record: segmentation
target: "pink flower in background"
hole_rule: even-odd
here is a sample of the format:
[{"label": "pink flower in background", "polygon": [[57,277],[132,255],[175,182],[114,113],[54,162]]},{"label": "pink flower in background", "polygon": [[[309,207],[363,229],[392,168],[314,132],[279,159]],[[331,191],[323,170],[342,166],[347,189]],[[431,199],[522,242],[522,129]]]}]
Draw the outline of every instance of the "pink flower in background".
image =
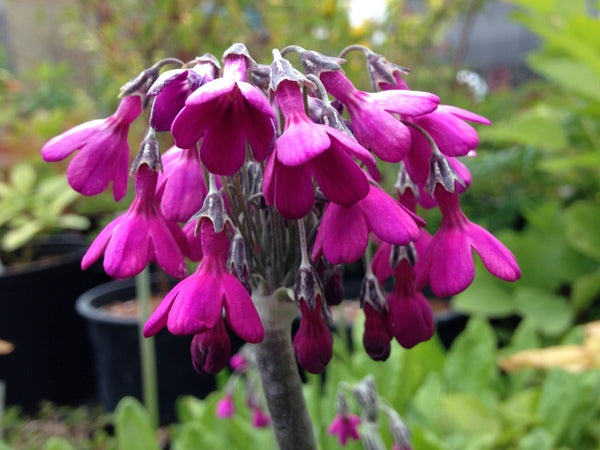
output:
[{"label": "pink flower in background", "polygon": [[107,225],[95,239],[84,256],[81,265],[84,270],[90,266],[104,254],[103,266],[107,274],[116,278],[129,278],[141,272],[149,262],[156,262],[170,275],[177,278],[181,278],[188,274],[184,259],[185,239],[180,229],[174,224],[168,222],[161,214],[156,204],[154,196],[157,177],[157,173],[144,164],[137,171],[135,177],[135,198],[127,212],[118,217]]},{"label": "pink flower in background", "polygon": [[222,78],[218,78],[201,86],[188,97],[183,108],[174,120],[171,129],[176,145],[181,148],[192,148],[202,139],[200,154],[201,160],[210,172],[220,175],[231,175],[238,171],[244,162],[246,153],[246,140],[250,145],[255,160],[262,161],[267,157],[272,148],[275,137],[275,115],[266,97],[256,87],[245,81],[247,77],[248,61],[244,55],[230,55],[225,60]]},{"label": "pink flower in background", "polygon": [[320,77],[328,92],[341,101],[347,109],[352,122],[352,130],[358,141],[384,161],[393,162],[400,162],[409,150],[411,145],[411,138],[409,130],[394,114],[399,114],[403,116],[416,116],[429,113],[434,111],[439,102],[439,98],[433,94],[418,91],[402,90],[391,90],[374,93],[369,93],[357,90],[341,71],[326,71],[321,73]]},{"label": "pink flower in background", "polygon": [[383,241],[396,245],[405,245],[419,238],[419,226],[424,226],[424,222],[417,216],[380,188],[373,184],[369,184],[368,195],[351,206],[341,206],[334,203],[328,204],[322,218],[316,238],[312,253],[313,260],[318,259],[322,253],[332,264],[355,262],[362,256],[368,244],[370,231]]},{"label": "pink flower in background", "polygon": [[[263,326],[249,294],[239,280],[228,272],[226,265],[229,247],[229,240],[225,229],[217,233],[211,220],[204,218],[200,220],[200,237],[202,241],[203,256],[194,274],[179,282],[162,301],[146,323],[144,329],[144,337],[153,335],[166,326],[172,334],[195,334],[214,329],[222,319],[224,312],[226,322],[233,331],[246,342],[256,343],[262,341],[264,334]],[[230,360],[228,354],[225,364]]]},{"label": "pink flower in background", "polygon": [[253,427],[258,428],[264,428],[271,424],[271,420],[270,415],[266,412],[260,407],[253,407],[252,410],[252,414],[251,423]]},{"label": "pink flower in background", "polygon": [[350,439],[358,440],[360,437],[358,430],[358,426],[361,422],[361,419],[357,415],[338,413],[328,428],[328,433],[332,435],[336,435],[341,446],[345,446],[349,438]]},{"label": "pink flower in background", "polygon": [[81,124],[49,140],[42,148],[41,152],[44,161],[59,161],[64,159],[74,152],[79,150],[67,167],[67,178],[72,188],[83,195],[95,195],[105,190],[111,181],[113,185],[113,195],[116,202],[120,200],[126,195],[129,166],[129,146],[127,138],[130,125],[142,113],[142,99],[137,95],[123,97],[116,113],[105,119],[99,119]]},{"label": "pink flower in background", "polygon": [[473,258],[473,251],[478,253],[485,267],[492,275],[507,281],[514,281],[521,277],[521,273],[515,257],[501,242],[485,229],[469,221],[460,208],[458,193],[447,192],[442,185],[437,184],[434,194],[442,214],[441,225],[423,255],[417,262],[415,269],[417,286],[420,290],[428,284],[436,295],[443,297],[457,294],[467,288],[472,282],[475,272]]},{"label": "pink flower in background", "polygon": [[217,417],[221,419],[230,418],[235,415],[235,405],[233,401],[232,393],[227,393],[217,402],[216,409],[216,413]]}]

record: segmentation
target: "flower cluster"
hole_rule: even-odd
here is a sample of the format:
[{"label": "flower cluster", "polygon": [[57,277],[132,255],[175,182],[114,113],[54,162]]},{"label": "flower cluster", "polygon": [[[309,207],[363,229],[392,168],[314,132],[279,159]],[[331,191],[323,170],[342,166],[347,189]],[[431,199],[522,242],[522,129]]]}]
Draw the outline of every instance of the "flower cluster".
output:
[{"label": "flower cluster", "polygon": [[[385,360],[390,353],[392,339],[408,349],[434,334],[433,314],[422,292],[428,285],[437,296],[451,296],[467,288],[474,277],[473,251],[478,253],[489,272],[502,279],[514,282],[521,274],[513,254],[486,230],[468,220],[460,208],[459,196],[469,185],[472,177],[458,158],[473,155],[479,141],[476,131],[468,122],[489,124],[488,119],[462,109],[442,104],[435,94],[410,90],[404,79],[406,70],[361,46],[350,46],[337,58],[295,46],[274,51],[271,65],[256,64],[243,44],[235,44],[223,54],[221,63],[210,54],[185,62],[169,58],[144,71],[121,88],[121,104],[111,117],[82,124],[50,140],[41,150],[45,161],[59,161],[77,151],[66,172],[72,188],[85,195],[95,195],[112,184],[115,201],[126,194],[128,170],[135,180],[135,198],[127,211],[109,224],[98,236],[82,260],[84,269],[103,256],[105,272],[114,277],[131,277],[153,262],[180,280],[147,321],[143,335],[151,336],[166,326],[171,333],[192,335],[191,356],[197,371],[215,373],[227,365],[231,354],[230,331],[251,344],[264,340],[264,319],[253,304],[253,294],[268,296],[282,289],[293,294],[301,320],[293,344],[299,363],[310,372],[322,372],[333,355],[328,307],[341,301],[340,266],[364,259],[366,270],[360,301],[366,317],[364,346],[371,358]],[[373,92],[357,89],[342,69],[345,54],[355,49],[365,53]],[[147,134],[130,168],[127,135],[131,123],[140,115],[145,105],[151,105]],[[425,229],[425,223],[417,214],[419,208],[440,208],[442,225],[432,237]],[[399,171],[393,193],[387,192],[377,166],[383,163],[392,165]],[[156,133],[169,133],[174,146],[161,153]],[[300,60],[303,70],[296,69],[286,57],[293,52]],[[188,276],[185,259],[199,263],[194,273]],[[384,282],[393,277],[392,291],[385,295]],[[176,64],[175,69],[161,71],[168,64]]]}]

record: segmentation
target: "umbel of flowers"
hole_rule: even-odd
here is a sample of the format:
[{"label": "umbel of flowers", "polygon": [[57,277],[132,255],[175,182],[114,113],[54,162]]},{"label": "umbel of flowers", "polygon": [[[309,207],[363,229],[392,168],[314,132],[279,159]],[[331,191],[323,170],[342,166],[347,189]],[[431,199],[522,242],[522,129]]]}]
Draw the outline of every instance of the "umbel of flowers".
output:
[{"label": "umbel of flowers", "polygon": [[[473,251],[477,252],[491,274],[511,282],[521,275],[514,256],[491,234],[471,221],[461,212],[459,195],[471,184],[470,174],[458,157],[473,156],[479,137],[469,122],[489,124],[487,119],[471,112],[441,103],[435,94],[410,90],[404,80],[407,70],[361,46],[349,46],[337,58],[295,46],[274,51],[271,65],[256,64],[243,44],[234,44],[223,54],[222,63],[209,54],[184,63],[176,59],[161,60],[122,87],[120,104],[113,116],[81,124],[48,141],[41,150],[45,161],[59,161],[74,153],[66,175],[72,188],[85,195],[95,195],[112,186],[115,201],[125,197],[129,172],[135,183],[135,198],[127,211],[109,224],[96,238],[81,262],[84,269],[102,257],[106,272],[116,278],[133,277],[152,261],[180,280],[147,321],[143,334],[150,337],[166,326],[171,333],[192,335],[191,359],[198,372],[216,373],[228,364],[231,354],[228,328],[246,342],[258,344],[256,351],[268,405],[282,448],[287,424],[278,425],[278,416],[288,413],[292,399],[280,395],[285,402],[278,411],[277,398],[270,398],[269,390],[290,392],[298,371],[278,372],[283,366],[295,368],[295,360],[308,372],[323,372],[333,355],[328,306],[342,301],[341,266],[364,258],[366,272],[359,302],[365,314],[364,348],[373,359],[384,360],[390,355],[392,339],[408,349],[434,335],[433,315],[422,291],[428,285],[437,296],[452,296],[467,288],[474,278]],[[344,55],[353,49],[364,52],[373,92],[357,89],[343,72]],[[129,126],[149,107],[149,128],[136,157],[130,166]],[[417,207],[441,210],[441,225],[432,237],[417,213]],[[393,193],[384,190],[378,165],[390,164],[398,171]],[[171,133],[173,146],[161,152],[156,133]],[[304,442],[301,448],[312,448],[299,419],[293,422]],[[300,316],[299,329],[291,342],[289,325],[296,315]],[[198,263],[195,272],[188,277],[185,258]],[[381,286],[391,277],[394,286],[386,296]],[[301,71],[289,61],[300,60]]]}]

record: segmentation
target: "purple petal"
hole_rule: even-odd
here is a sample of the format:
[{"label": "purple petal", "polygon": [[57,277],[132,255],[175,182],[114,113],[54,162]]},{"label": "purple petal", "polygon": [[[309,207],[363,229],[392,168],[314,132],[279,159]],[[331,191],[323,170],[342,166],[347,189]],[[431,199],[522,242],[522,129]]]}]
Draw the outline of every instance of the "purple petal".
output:
[{"label": "purple petal", "polygon": [[265,197],[269,199],[270,190],[272,189],[273,202],[277,210],[281,216],[287,219],[299,219],[305,216],[309,212],[313,205],[314,201],[314,188],[311,175],[308,169],[304,166],[292,167],[286,166],[280,163],[274,158],[273,172],[269,184],[265,185],[263,179],[263,192],[266,192]]},{"label": "purple petal", "polygon": [[97,119],[76,126],[51,139],[45,143],[41,150],[41,153],[44,160],[50,162],[62,160],[68,156],[73,152],[81,148],[88,140],[92,136],[99,131],[106,119]]},{"label": "purple petal", "polygon": [[406,90],[388,90],[370,94],[370,100],[379,107],[387,111],[412,116],[416,116],[429,113],[435,110],[439,103],[439,99],[436,95],[426,92]]},{"label": "purple petal", "polygon": [[234,128],[235,120],[234,111],[230,108],[220,115],[216,115],[207,127],[201,146],[200,155],[202,161],[210,172],[219,175],[232,175],[240,169],[244,162],[245,158],[245,137],[241,130]]},{"label": "purple petal", "polygon": [[214,112],[211,108],[192,106],[185,106],[178,114],[173,121],[171,127],[171,131],[176,146],[185,149],[195,147],[197,143],[201,138],[205,131],[208,123]]},{"label": "purple petal", "polygon": [[129,278],[141,272],[149,261],[150,240],[147,231],[150,225],[146,218],[136,213],[128,212],[121,222],[115,227],[111,238],[106,247],[104,261],[104,268],[107,274],[116,278]]},{"label": "purple petal", "polygon": [[480,256],[485,267],[491,274],[501,279],[508,281],[514,281],[520,278],[521,272],[515,257],[498,239],[489,232],[477,224],[471,223],[467,231],[471,245]]},{"label": "purple petal", "polygon": [[250,146],[254,157],[258,161],[263,161],[273,149],[276,137],[275,130],[275,126],[272,116],[250,110],[245,116],[239,119],[240,127],[242,128]]},{"label": "purple petal", "polygon": [[441,152],[448,156],[464,156],[471,150],[477,147],[479,140],[476,130],[470,125],[459,118],[449,113],[442,110],[437,110],[430,114],[415,118],[414,121],[429,133],[437,145]]},{"label": "purple petal", "polygon": [[360,259],[364,252],[368,243],[369,231],[365,220],[361,210],[357,205],[350,207],[339,206],[335,204],[331,203],[327,207],[322,219],[316,239],[322,243],[322,250],[327,260],[333,264],[350,263]]},{"label": "purple petal", "polygon": [[431,266],[429,274],[429,283],[432,290],[437,296],[442,297],[455,295],[466,289],[472,283],[474,276],[474,267],[472,251],[469,240],[463,233],[464,230],[460,229],[449,228],[438,232],[429,246],[426,253],[435,252],[432,258]]},{"label": "purple petal", "polygon": [[354,204],[366,196],[369,190],[369,184],[365,174],[355,161],[344,152],[333,147],[320,155],[312,159],[307,165],[324,195],[331,201],[340,205],[349,206]]},{"label": "purple petal", "polygon": [[143,329],[143,336],[148,337],[153,336],[166,326],[170,309],[179,292],[181,285],[181,283],[171,289],[171,290],[163,300],[159,304],[155,310],[150,316],[146,322]]},{"label": "purple petal", "polygon": [[186,106],[203,106],[214,101],[218,101],[230,95],[234,90],[238,90],[236,81],[228,78],[218,78],[213,80],[212,80],[196,89],[186,100]]},{"label": "purple petal", "polygon": [[223,292],[220,278],[199,269],[196,273],[180,282],[179,293],[170,310],[167,323],[167,327],[172,334],[194,334],[214,327],[221,318],[223,302]]},{"label": "purple petal", "polygon": [[124,216],[119,216],[107,225],[103,229],[94,240],[82,258],[81,265],[82,270],[86,270],[88,268],[102,256],[108,242],[109,241],[116,226],[123,220]]},{"label": "purple petal", "polygon": [[248,105],[260,113],[259,115],[270,117],[273,121],[275,118],[275,114],[268,100],[262,92],[250,83],[238,81],[237,83],[237,87]]},{"label": "purple petal", "polygon": [[187,275],[187,269],[181,249],[173,236],[165,221],[156,216],[150,223],[149,232],[154,253],[151,260],[154,260],[164,269],[167,274],[180,279]]},{"label": "purple petal", "polygon": [[464,120],[470,121],[487,125],[491,125],[491,121],[484,117],[464,109],[455,106],[447,105],[439,105],[437,109],[441,111],[447,112]]},{"label": "purple petal", "polygon": [[298,120],[288,126],[276,142],[277,153],[277,157],[281,163],[287,166],[298,166],[307,162],[313,158],[321,154],[329,148],[331,144],[329,137],[324,127],[318,125],[304,120]]},{"label": "purple petal", "polygon": [[225,274],[222,279],[222,287],[225,292],[225,300],[224,304],[227,322],[233,331],[241,338],[245,341],[251,343],[258,343],[262,341],[264,337],[264,331],[261,320],[249,294],[240,282],[233,276],[233,275]]},{"label": "purple petal", "polygon": [[419,228],[412,215],[396,200],[384,191],[371,185],[369,193],[365,199],[361,200],[360,205],[369,226],[376,236],[384,241],[394,245],[406,245],[410,242],[416,240],[419,236]]}]

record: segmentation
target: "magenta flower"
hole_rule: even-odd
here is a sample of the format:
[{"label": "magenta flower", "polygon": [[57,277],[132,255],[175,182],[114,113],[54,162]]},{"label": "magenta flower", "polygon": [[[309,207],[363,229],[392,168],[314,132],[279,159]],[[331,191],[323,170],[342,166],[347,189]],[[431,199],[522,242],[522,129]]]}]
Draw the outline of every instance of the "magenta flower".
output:
[{"label": "magenta flower", "polygon": [[275,206],[280,215],[289,219],[298,219],[309,213],[314,201],[313,177],[323,193],[331,202],[343,205],[352,205],[365,196],[369,189],[366,175],[353,159],[354,156],[369,166],[375,166],[375,161],[368,151],[347,135],[329,126],[313,122],[305,113],[302,92],[296,82],[282,81],[275,94],[276,101],[285,119],[284,131],[275,143],[275,150],[268,159],[264,174],[263,193],[268,204]]},{"label": "magenta flower", "polygon": [[170,131],[173,120],[185,105],[185,102],[189,95],[202,85],[216,78],[218,67],[218,62],[210,57],[197,58],[197,64],[190,68],[182,69],[177,69],[166,71],[160,75],[147,92],[147,97],[155,97],[152,107],[150,118],[150,124],[157,131]]},{"label": "magenta flower", "polygon": [[195,370],[201,374],[217,374],[226,366],[231,354],[231,344],[229,336],[226,329],[224,321],[221,319],[216,322],[215,326],[195,334],[190,345],[190,351],[192,363]]},{"label": "magenta flower", "polygon": [[253,427],[258,428],[265,428],[271,423],[271,419],[269,414],[264,411],[261,407],[252,408],[252,415],[251,422]]},{"label": "magenta flower", "polygon": [[442,186],[437,184],[434,194],[442,214],[440,227],[421,258],[417,262],[415,269],[417,286],[420,290],[428,284],[437,296],[443,297],[457,294],[467,288],[473,280],[475,271],[472,254],[473,250],[478,253],[486,269],[495,276],[507,281],[514,281],[520,278],[521,273],[515,257],[506,247],[484,228],[469,221],[460,208],[458,193],[449,193]]},{"label": "magenta flower", "polygon": [[360,143],[371,150],[384,161],[395,162],[401,161],[409,150],[411,145],[411,137],[408,127],[401,122],[394,114],[399,114],[403,116],[416,116],[429,113],[434,111],[439,102],[439,98],[432,94],[418,91],[402,90],[391,90],[374,93],[369,93],[357,90],[341,71],[329,71],[321,73],[320,77],[328,92],[341,101],[346,106],[352,122],[352,131]]},{"label": "magenta flower", "polygon": [[202,138],[200,158],[210,172],[220,175],[231,175],[238,171],[244,162],[246,153],[246,140],[250,144],[254,158],[259,161],[263,161],[271,150],[275,136],[274,113],[265,96],[255,87],[245,81],[247,77],[248,61],[245,56],[232,54],[225,58],[223,77],[211,81],[201,86],[188,97],[183,108],[174,120],[171,129],[176,145],[181,148],[192,148]]},{"label": "magenta flower", "polygon": [[[153,335],[166,326],[172,334],[198,334],[215,328],[222,319],[223,311],[228,325],[244,341],[254,343],[262,342],[264,331],[260,318],[248,293],[240,281],[228,272],[226,266],[229,244],[229,240],[225,229],[217,233],[211,220],[203,217],[200,221],[200,236],[202,243],[203,257],[199,264],[195,273],[178,283],[162,301],[146,323],[143,332],[146,337]],[[226,364],[231,356],[227,355]]]},{"label": "magenta flower", "polygon": [[183,235],[185,239],[186,244],[185,245],[186,251],[185,255],[192,261],[197,262],[202,259],[202,250],[201,239],[198,239],[196,231],[197,221],[193,220],[188,222],[184,225],[182,229]]},{"label": "magenta flower", "polygon": [[293,345],[297,359],[301,366],[310,373],[321,373],[332,358],[333,338],[331,332],[325,322],[322,312],[322,299],[320,295],[316,295],[315,306],[311,309],[303,297],[298,301],[301,313],[300,326],[294,337]]},{"label": "magenta flower", "polygon": [[181,149],[173,147],[163,154],[163,172],[159,176],[157,186],[157,197],[160,203],[162,212],[167,219],[179,222],[187,222],[202,207],[204,199],[208,191],[204,178],[198,150],[194,147],[189,149]]},{"label": "magenta flower", "polygon": [[43,159],[50,162],[62,160],[75,151],[80,150],[71,161],[67,169],[67,178],[72,188],[84,195],[95,195],[105,190],[111,181],[113,185],[113,195],[116,202],[120,200],[126,195],[129,166],[129,147],[127,137],[130,125],[142,112],[142,100],[137,94],[123,98],[116,112],[108,118],[90,121],[77,126],[51,139],[43,146],[41,151]]},{"label": "magenta flower", "polygon": [[363,338],[363,345],[367,353],[373,360],[380,361],[386,361],[391,352],[391,347],[390,342],[393,336],[392,331],[392,326],[391,317],[386,309],[379,311],[373,307],[369,302],[364,302],[363,309],[365,316],[365,320]]},{"label": "magenta flower", "polygon": [[135,197],[127,212],[118,217],[107,225],[95,239],[83,257],[81,267],[85,270],[104,254],[103,266],[107,274],[116,278],[129,278],[141,272],[149,262],[156,262],[170,275],[177,278],[181,278],[187,275],[187,271],[183,254],[185,250],[185,238],[176,224],[168,222],[161,214],[156,204],[154,195],[157,177],[157,173],[143,163],[135,173]]},{"label": "magenta flower", "polygon": [[349,438],[350,439],[358,440],[360,438],[358,430],[358,426],[361,422],[361,418],[353,414],[338,413],[328,428],[328,433],[332,435],[336,435],[341,446],[345,446]]},{"label": "magenta flower", "polygon": [[428,340],[433,336],[435,329],[433,314],[430,305],[422,293],[416,290],[412,265],[407,259],[403,257],[394,270],[395,280],[392,291],[387,297],[387,301],[392,324],[392,332],[397,341],[405,348],[411,348],[420,342]]},{"label": "magenta flower", "polygon": [[231,393],[227,393],[217,402],[216,409],[216,416],[221,419],[230,418],[235,415],[235,405]]},{"label": "magenta flower", "polygon": [[419,226],[424,226],[424,222],[417,216],[380,188],[373,184],[369,184],[368,195],[351,206],[343,206],[332,203],[328,204],[322,218],[316,238],[312,253],[313,260],[318,259],[322,253],[332,264],[350,263],[360,259],[368,245],[369,235],[371,231],[381,240],[396,245],[406,245],[419,237]]},{"label": "magenta flower", "polygon": [[241,373],[245,372],[248,368],[249,364],[247,360],[242,354],[238,353],[235,353],[231,358],[229,364],[232,369],[236,372]]}]

